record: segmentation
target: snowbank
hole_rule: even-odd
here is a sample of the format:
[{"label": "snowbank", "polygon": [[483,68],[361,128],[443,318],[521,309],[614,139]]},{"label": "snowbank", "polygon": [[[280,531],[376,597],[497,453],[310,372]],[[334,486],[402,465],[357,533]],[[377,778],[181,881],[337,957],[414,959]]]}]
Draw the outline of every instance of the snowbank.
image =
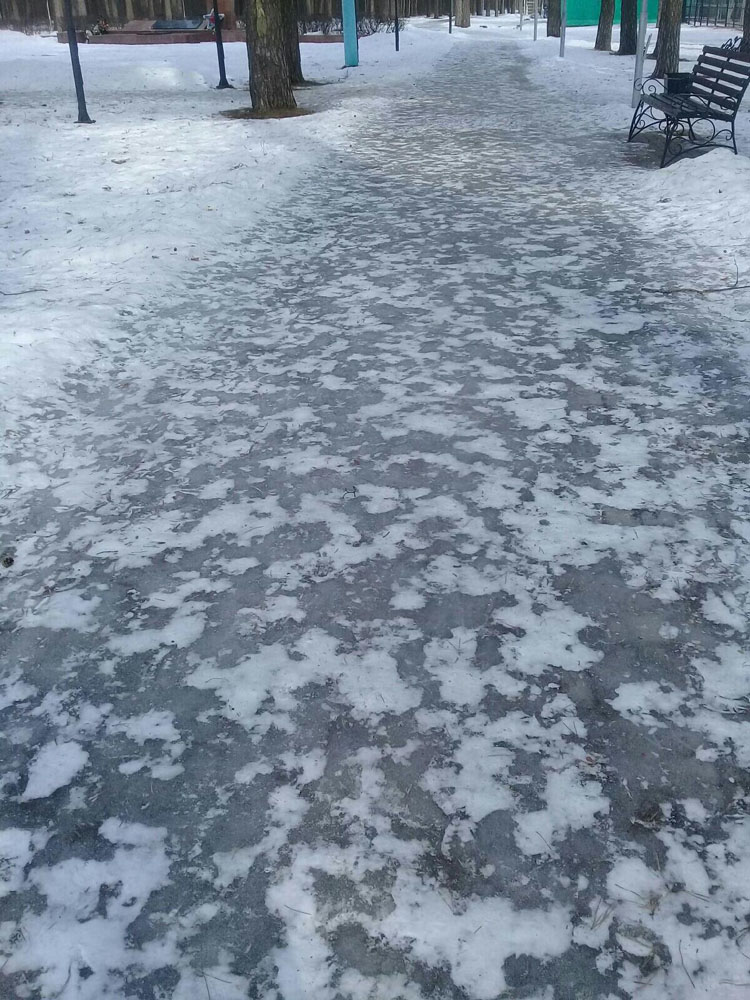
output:
[{"label": "snowbank", "polygon": [[[750,157],[736,156],[729,150],[714,150],[709,154],[679,161],[668,168],[648,173],[642,180],[640,188],[642,197],[655,207],[653,214],[644,221],[647,228],[658,231],[664,227],[682,232],[702,244],[722,245],[730,249],[742,246],[747,250],[750,245],[748,234],[748,220],[750,216]],[[750,145],[750,133],[747,140]]]}]

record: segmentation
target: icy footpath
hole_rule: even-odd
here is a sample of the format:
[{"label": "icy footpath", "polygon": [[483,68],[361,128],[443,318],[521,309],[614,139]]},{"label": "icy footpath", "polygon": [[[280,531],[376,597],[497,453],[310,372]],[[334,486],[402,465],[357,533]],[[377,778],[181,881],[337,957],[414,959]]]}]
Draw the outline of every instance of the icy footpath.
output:
[{"label": "icy footpath", "polygon": [[[745,945],[749,904],[747,608],[747,330],[728,313],[720,328],[701,300],[647,293],[657,254],[665,281],[678,279],[686,257],[678,232],[655,237],[608,196],[624,176],[622,134],[584,127],[567,92],[535,83],[518,47],[466,38],[417,86],[385,99],[363,87],[360,129],[326,134],[319,157],[275,205],[274,226],[236,214],[236,256],[166,292],[152,285],[117,318],[117,344],[17,411],[13,483],[3,527],[12,564],[3,568],[2,811],[2,991],[17,997],[314,1000],[684,1000],[695,995],[730,1000],[750,977]],[[84,306],[77,325],[97,328],[95,306]]]}]

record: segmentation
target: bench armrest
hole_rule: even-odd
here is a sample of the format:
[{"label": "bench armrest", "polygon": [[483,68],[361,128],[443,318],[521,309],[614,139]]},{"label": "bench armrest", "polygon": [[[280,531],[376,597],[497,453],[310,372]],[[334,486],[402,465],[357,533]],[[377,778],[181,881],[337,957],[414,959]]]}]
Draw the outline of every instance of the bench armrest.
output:
[{"label": "bench armrest", "polygon": [[637,89],[645,96],[655,96],[665,93],[665,86],[663,80],[653,76],[648,76],[636,82]]}]

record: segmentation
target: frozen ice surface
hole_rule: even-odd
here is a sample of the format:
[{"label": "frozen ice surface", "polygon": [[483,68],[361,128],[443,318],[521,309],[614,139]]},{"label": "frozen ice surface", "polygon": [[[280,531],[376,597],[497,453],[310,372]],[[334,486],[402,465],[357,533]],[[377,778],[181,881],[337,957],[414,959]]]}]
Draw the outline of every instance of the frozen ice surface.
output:
[{"label": "frozen ice surface", "polygon": [[[565,65],[547,40],[534,49],[508,21],[489,19],[447,41],[444,25],[411,25],[398,64],[388,36],[362,42],[364,70],[303,96],[319,113],[290,122],[228,122],[212,112],[245,96],[213,92],[210,52],[84,51],[96,127],[81,131],[40,106],[62,81],[64,49],[38,40],[13,40],[0,77],[11,84],[0,111],[18,184],[4,185],[10,258],[2,291],[48,290],[4,298],[2,526],[0,736],[0,997],[22,1000],[501,1000],[735,1000],[750,979],[746,930],[750,910],[748,596],[748,335],[745,292],[702,298],[647,290],[735,280],[734,264],[715,247],[725,183],[740,206],[747,161],[716,154],[655,174],[655,148],[623,145],[631,62],[590,52],[591,30],[573,32]],[[339,76],[334,47],[314,46],[319,71]],[[681,177],[701,204],[674,209]],[[739,269],[746,269],[741,229],[731,228]],[[240,84],[244,54],[233,48],[229,71]]]}]

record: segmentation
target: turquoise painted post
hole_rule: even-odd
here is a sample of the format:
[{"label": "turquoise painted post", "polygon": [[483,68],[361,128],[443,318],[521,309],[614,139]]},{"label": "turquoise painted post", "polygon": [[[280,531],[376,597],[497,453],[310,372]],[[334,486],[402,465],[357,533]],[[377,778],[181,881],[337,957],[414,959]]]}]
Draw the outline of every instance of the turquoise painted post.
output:
[{"label": "turquoise painted post", "polygon": [[342,21],[344,41],[345,59],[345,67],[356,67],[359,63],[355,0],[342,0]]}]

